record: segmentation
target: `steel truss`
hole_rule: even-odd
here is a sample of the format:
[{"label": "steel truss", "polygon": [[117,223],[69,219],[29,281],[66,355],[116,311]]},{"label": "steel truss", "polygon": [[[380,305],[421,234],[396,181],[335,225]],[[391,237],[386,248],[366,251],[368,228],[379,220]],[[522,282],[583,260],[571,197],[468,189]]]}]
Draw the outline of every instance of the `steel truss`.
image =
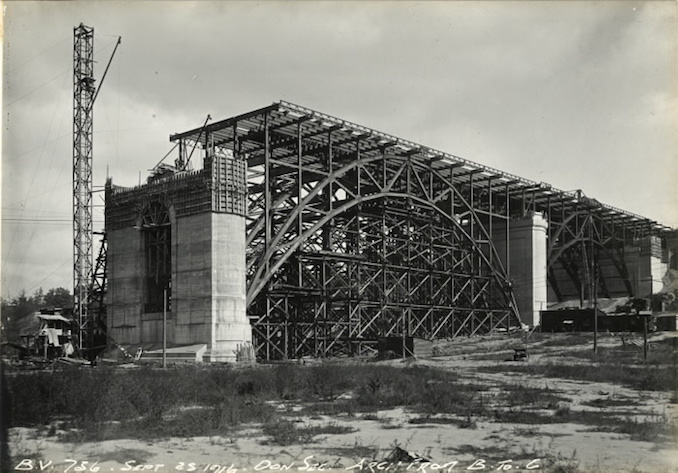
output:
[{"label": "steel truss", "polygon": [[198,140],[209,156],[223,151],[248,161],[248,223],[247,228],[248,304],[259,355],[267,359],[362,353],[373,348],[380,336],[454,337],[519,326],[520,321],[509,280],[491,240],[492,222],[509,220],[507,201],[482,195],[465,174],[462,162],[443,162],[442,156],[416,149],[367,130],[341,125],[338,121],[314,112],[285,104],[207,126],[199,132],[172,136],[187,150]]},{"label": "steel truss", "polygon": [[92,276],[92,159],[93,105],[96,92],[93,65],[94,29],[80,24],[74,31],[74,56],[73,149],[73,197],[74,279],[74,305],[79,328],[79,348],[83,349],[84,328],[88,323],[88,293]]},{"label": "steel truss", "polygon": [[73,240],[74,318],[78,325],[78,348],[90,350],[101,338],[101,328],[105,326],[105,307],[104,303],[106,243],[104,236],[96,268],[93,270],[92,241],[93,237],[92,200],[93,122],[93,107],[116,51],[121,41],[119,37],[98,88],[95,84],[94,71],[94,29],[82,24],[74,28],[73,67],[73,218]]},{"label": "steel truss", "polygon": [[[373,351],[377,338],[414,336],[428,338],[461,336],[518,326],[520,320],[511,287],[510,271],[494,247],[499,239],[508,253],[511,221],[540,211],[549,221],[548,240],[549,282],[560,298],[565,296],[553,274],[564,269],[582,292],[580,280],[604,292],[602,273],[592,261],[604,253],[622,280],[628,280],[623,257],[624,246],[632,239],[665,231],[667,227],[573,193],[556,190],[543,183],[537,183],[286,102],[280,103],[169,137],[179,143],[180,160],[186,160],[188,150],[199,144],[205,159],[224,152],[248,163],[247,300],[259,357],[267,359],[357,354]],[[598,273],[598,285],[587,283]]]},{"label": "steel truss", "polygon": [[90,287],[88,291],[87,312],[89,315],[85,321],[83,328],[84,335],[83,346],[86,347],[83,351],[86,357],[91,360],[95,359],[98,354],[106,347],[107,340],[106,327],[106,307],[105,298],[107,290],[107,240],[105,232],[98,232],[101,237],[99,252],[94,267]]},{"label": "steel truss", "polygon": [[[636,294],[637,289],[631,279],[625,256],[627,248],[647,243],[654,237],[660,237],[668,228],[661,226],[650,220],[631,214],[617,212],[578,192],[574,201],[567,201],[561,197],[557,200],[548,197],[540,202],[535,202],[537,208],[549,216],[548,245],[548,253],[547,257],[550,287],[558,301],[579,298],[581,307],[593,304],[595,299],[602,297],[606,298],[624,296],[643,297],[647,294]],[[567,277],[555,275],[559,271],[564,271]],[[656,256],[663,258],[661,249]]]}]

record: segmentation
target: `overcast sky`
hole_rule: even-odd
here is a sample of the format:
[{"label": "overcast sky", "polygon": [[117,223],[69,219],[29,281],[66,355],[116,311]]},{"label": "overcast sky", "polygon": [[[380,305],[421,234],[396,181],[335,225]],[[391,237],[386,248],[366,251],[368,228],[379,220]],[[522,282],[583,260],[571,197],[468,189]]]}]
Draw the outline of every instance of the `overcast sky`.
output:
[{"label": "overcast sky", "polygon": [[[95,78],[100,79],[119,34],[123,39],[96,103],[94,115],[94,186],[103,186],[107,172],[118,185],[135,185],[171,148],[168,135],[200,126],[209,113],[215,121],[262,107],[282,99],[565,190],[579,189],[602,202],[678,227],[677,145],[678,105],[678,5],[674,2],[381,2],[250,2],[9,2],[4,5],[2,196],[2,297],[60,286],[72,289],[72,68],[73,28],[81,23],[95,28]],[[103,195],[95,194],[95,231],[103,228]]]}]

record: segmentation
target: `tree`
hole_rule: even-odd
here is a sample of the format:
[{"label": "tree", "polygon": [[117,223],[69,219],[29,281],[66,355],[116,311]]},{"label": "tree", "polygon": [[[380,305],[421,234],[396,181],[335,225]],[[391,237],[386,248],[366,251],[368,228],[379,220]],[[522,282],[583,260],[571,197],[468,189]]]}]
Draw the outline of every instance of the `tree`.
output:
[{"label": "tree", "polygon": [[[43,287],[39,287],[29,299],[34,305],[38,307],[43,307],[44,292],[42,288]],[[25,291],[22,290],[21,293],[22,294],[26,297]]]},{"label": "tree", "polygon": [[41,308],[69,308],[73,307],[73,299],[69,291],[61,287],[49,289],[46,294],[41,287],[32,296],[28,296],[25,291],[21,291],[19,295],[10,300],[1,299],[1,337],[2,341],[19,341],[20,335],[25,332],[30,331],[30,328],[34,322],[29,317]]},{"label": "tree", "polygon": [[49,308],[73,308],[73,298],[69,291],[61,286],[57,288],[53,288],[47,291],[47,292],[43,297],[43,306]]},{"label": "tree", "polygon": [[42,297],[42,289],[33,297],[28,297],[24,291],[21,291],[18,296],[10,301],[3,299],[1,308],[2,314],[2,341],[18,341],[19,337],[21,333],[24,319],[38,310],[40,304],[35,301],[41,301]]}]

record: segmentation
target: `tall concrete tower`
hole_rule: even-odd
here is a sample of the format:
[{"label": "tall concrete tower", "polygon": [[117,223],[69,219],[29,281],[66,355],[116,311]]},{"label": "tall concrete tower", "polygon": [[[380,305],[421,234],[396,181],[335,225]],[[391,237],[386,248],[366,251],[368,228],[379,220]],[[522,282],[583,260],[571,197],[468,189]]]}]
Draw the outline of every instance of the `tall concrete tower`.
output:
[{"label": "tall concrete tower", "polygon": [[166,332],[168,346],[206,345],[204,361],[225,362],[236,361],[236,350],[253,339],[246,313],[245,217],[247,205],[246,162],[223,154],[205,157],[202,171],[178,171],[173,168],[162,169],[148,179],[148,183],[132,188],[115,187],[109,179],[106,190],[106,228],[108,243],[108,275],[107,316],[108,334],[119,344],[130,350],[159,348],[163,338],[163,314],[167,313]]}]

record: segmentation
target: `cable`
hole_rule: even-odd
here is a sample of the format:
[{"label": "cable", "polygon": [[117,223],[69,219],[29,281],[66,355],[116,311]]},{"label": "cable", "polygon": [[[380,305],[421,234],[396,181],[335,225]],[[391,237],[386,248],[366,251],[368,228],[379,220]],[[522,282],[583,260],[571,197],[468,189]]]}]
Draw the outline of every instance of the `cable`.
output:
[{"label": "cable", "polygon": [[4,71],[3,76],[5,76],[21,68],[35,59],[47,52],[51,50],[60,45],[71,38],[70,35],[57,43],[38,53],[34,56],[28,59],[22,63],[10,69]]},{"label": "cable", "polygon": [[[35,147],[31,149],[25,151],[19,154],[14,155],[11,157],[3,157],[4,163],[12,162],[30,153],[40,149],[44,146],[44,144]],[[46,143],[51,144],[61,140],[72,136],[72,133],[61,135],[51,140],[46,141]]]},{"label": "cable", "polygon": [[69,72],[69,68],[56,76],[50,79],[44,83],[27,93],[16,99],[8,104],[5,105],[5,107],[9,107],[31,94],[42,88],[60,77],[66,73]]},{"label": "cable", "polygon": [[66,265],[70,260],[70,256],[69,258],[65,260],[62,264],[47,275],[41,280],[27,291],[25,292],[28,294],[36,288],[40,286],[44,281],[58,271],[62,269],[64,265]]},{"label": "cable", "polygon": [[[45,189],[43,192],[39,193],[32,194],[23,199],[19,201],[15,201],[16,204],[20,206],[19,211],[22,211],[24,204],[33,199],[44,195],[50,191],[49,189]],[[63,186],[54,187],[54,189],[52,190],[61,189],[67,186],[68,185],[61,185]],[[69,184],[68,187],[72,187]],[[69,214],[73,214],[70,211]]]},{"label": "cable", "polygon": [[[27,195],[30,196],[33,188],[34,182],[41,164],[48,137],[49,137],[60,102],[58,99],[55,104],[55,107],[46,136],[43,142],[43,146],[35,169],[32,175],[32,178],[28,190]],[[35,227],[32,233],[17,266],[12,274],[13,279],[21,265],[30,246],[35,233]],[[17,226],[10,242],[8,251],[10,251],[14,242],[19,227]],[[62,84],[62,95],[64,88]],[[3,271],[5,268],[4,263],[3,265]]]},{"label": "cable", "polygon": [[22,223],[35,223],[37,224],[45,222],[52,222],[50,223],[60,222],[71,223],[72,219],[42,218],[33,218],[11,217],[4,217],[0,220],[7,222]]}]

